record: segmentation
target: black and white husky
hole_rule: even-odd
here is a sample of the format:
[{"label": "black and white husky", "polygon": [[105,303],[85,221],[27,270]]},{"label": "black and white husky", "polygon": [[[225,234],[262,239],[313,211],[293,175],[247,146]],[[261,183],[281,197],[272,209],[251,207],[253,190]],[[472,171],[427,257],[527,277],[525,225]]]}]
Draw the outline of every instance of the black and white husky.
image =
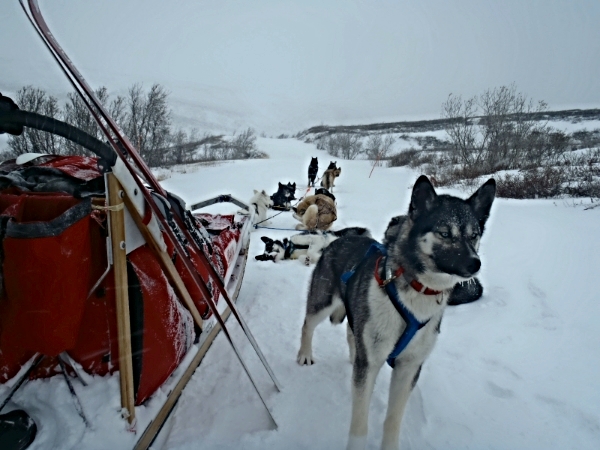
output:
[{"label": "black and white husky", "polygon": [[370,233],[366,228],[356,227],[350,227],[337,231],[309,231],[298,234],[282,240],[274,240],[266,236],[262,236],[261,239],[265,244],[265,249],[263,254],[255,256],[255,260],[276,262],[286,259],[298,259],[306,265],[317,262],[322,254],[323,249],[335,240],[343,236],[362,236],[371,237]]},{"label": "black and white husky", "polygon": [[457,282],[469,280],[479,271],[481,264],[478,254],[479,243],[495,197],[496,183],[491,178],[467,200],[447,195],[437,195],[428,178],[422,175],[414,185],[408,213],[394,230],[387,231],[384,245],[363,236],[348,236],[332,242],[324,251],[313,272],[307,300],[306,316],[302,329],[301,345],[297,357],[298,364],[313,365],[312,339],[315,327],[328,316],[333,323],[340,323],[348,316],[347,338],[353,365],[352,386],[352,413],[348,449],[364,449],[367,441],[369,404],[378,372],[386,360],[393,368],[387,415],[384,424],[382,449],[398,449],[401,421],[408,398],[419,377],[422,365],[434,346],[448,299]]}]

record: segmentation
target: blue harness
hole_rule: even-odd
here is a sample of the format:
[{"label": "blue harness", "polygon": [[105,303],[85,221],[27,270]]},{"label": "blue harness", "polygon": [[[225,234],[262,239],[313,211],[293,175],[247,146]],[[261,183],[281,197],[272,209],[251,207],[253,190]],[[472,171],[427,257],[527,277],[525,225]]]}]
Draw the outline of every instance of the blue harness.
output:
[{"label": "blue harness", "polygon": [[[391,302],[402,318],[406,322],[406,327],[397,342],[393,350],[387,358],[387,362],[390,367],[394,368],[396,359],[400,354],[408,345],[417,332],[426,325],[430,321],[421,322],[409,311],[399,298],[399,294],[394,283],[389,280],[385,280],[383,284],[379,286],[384,288]],[[359,264],[355,265],[351,270],[344,273],[341,277],[342,283],[347,284],[355,273],[358,265],[364,261],[370,256],[376,252],[380,252],[383,256],[387,256],[387,249],[381,244],[375,241],[369,248],[365,255]]]}]

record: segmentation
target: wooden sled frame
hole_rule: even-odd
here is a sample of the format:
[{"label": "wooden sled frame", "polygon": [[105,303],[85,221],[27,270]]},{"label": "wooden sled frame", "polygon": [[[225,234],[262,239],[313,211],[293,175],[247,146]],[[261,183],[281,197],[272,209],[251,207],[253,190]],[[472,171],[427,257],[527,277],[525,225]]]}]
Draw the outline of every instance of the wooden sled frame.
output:
[{"label": "wooden sled frame", "polygon": [[[131,427],[135,428],[135,408],[134,404],[131,338],[129,327],[129,317],[126,262],[124,239],[124,207],[128,210],[138,228],[158,259],[167,277],[185,306],[191,313],[195,322],[202,331],[199,343],[195,345],[197,352],[167,397],[159,412],[146,428],[133,449],[144,450],[151,446],[175,407],[183,390],[200,364],[221,329],[220,324],[213,321],[203,321],[192,299],[168,254],[162,251],[147,228],[138,212],[114,175],[110,173],[106,176],[108,207],[110,214],[111,242],[117,299],[117,320],[119,336],[119,353],[121,397],[121,405],[127,412],[127,419]],[[251,223],[248,219],[242,228],[236,248],[236,259],[229,266],[224,278],[226,289],[232,300],[236,302],[240,290],[247,261]],[[194,204],[191,209],[195,210],[218,203],[229,202],[246,210],[250,209],[247,205],[227,194]],[[220,315],[226,321],[232,311],[227,306]]]}]

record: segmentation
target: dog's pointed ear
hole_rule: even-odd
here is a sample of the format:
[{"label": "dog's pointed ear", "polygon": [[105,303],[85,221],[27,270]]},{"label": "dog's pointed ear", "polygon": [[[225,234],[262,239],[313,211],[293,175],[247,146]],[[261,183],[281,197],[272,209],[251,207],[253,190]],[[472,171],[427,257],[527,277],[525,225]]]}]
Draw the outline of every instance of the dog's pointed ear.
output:
[{"label": "dog's pointed ear", "polygon": [[480,226],[481,233],[483,233],[485,224],[489,216],[492,204],[495,198],[496,190],[496,181],[491,177],[487,182],[482,185],[467,201],[467,202],[471,207]]},{"label": "dog's pointed ear", "polygon": [[260,192],[264,195],[268,195],[267,194],[264,189]]},{"label": "dog's pointed ear", "polygon": [[[254,194],[258,194],[258,191],[257,190],[253,190]],[[264,192],[264,191],[263,190],[263,192]]]},{"label": "dog's pointed ear", "polygon": [[409,216],[414,220],[417,216],[430,210],[437,196],[433,186],[430,181],[425,175],[421,175],[414,184],[409,209]]},{"label": "dog's pointed ear", "polygon": [[265,244],[267,244],[271,242],[273,242],[273,240],[266,236],[262,236],[261,239]]}]

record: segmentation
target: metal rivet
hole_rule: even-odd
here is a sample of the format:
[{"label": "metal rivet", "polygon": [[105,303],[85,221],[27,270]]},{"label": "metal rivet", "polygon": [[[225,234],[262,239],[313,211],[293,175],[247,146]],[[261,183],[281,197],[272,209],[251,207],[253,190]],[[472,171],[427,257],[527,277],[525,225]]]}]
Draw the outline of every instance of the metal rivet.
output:
[{"label": "metal rivet", "polygon": [[119,245],[119,247],[123,250],[127,249],[126,248],[126,244],[125,241],[121,241]]},{"label": "metal rivet", "polygon": [[138,191],[136,187],[134,190],[134,195],[137,195],[138,193]]},{"label": "metal rivet", "polygon": [[120,198],[124,198],[125,196],[125,194],[123,190],[120,190],[118,194]]}]

